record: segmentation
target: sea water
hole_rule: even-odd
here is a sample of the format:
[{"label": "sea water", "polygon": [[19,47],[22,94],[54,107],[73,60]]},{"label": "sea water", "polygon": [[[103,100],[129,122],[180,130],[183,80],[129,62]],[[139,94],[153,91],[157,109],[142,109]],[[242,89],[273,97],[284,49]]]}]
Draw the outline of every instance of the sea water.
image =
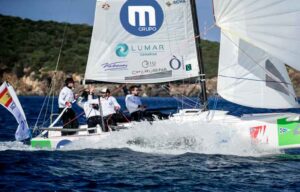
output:
[{"label": "sea water", "polygon": [[[300,190],[299,177],[300,156],[283,154],[279,151],[258,150],[239,137],[230,125],[211,124],[204,126],[196,122],[175,122],[171,121],[143,122],[134,126],[133,128],[114,133],[99,141],[87,141],[76,142],[61,150],[38,150],[14,141],[14,132],[17,125],[11,114],[1,107],[0,114],[0,190],[5,191],[134,191],[241,191],[295,191]],[[197,98],[185,98],[182,104],[182,98],[150,98],[142,100],[149,108],[160,109],[165,113],[175,113],[177,109],[195,106],[197,102]],[[34,126],[45,97],[20,97],[30,126]],[[229,110],[234,115],[240,115],[245,113],[268,112],[272,111],[247,108],[232,104],[221,99],[211,98],[209,107],[218,109]],[[51,105],[47,111],[43,111],[38,124],[48,123],[49,117],[43,113],[52,111]],[[117,98],[124,109],[124,97]],[[82,113],[82,109],[75,107],[77,114]],[[82,115],[79,122],[84,123],[85,119]],[[298,109],[291,112],[299,113]],[[45,104],[53,102],[46,100]],[[53,111],[57,110],[55,105]]]}]

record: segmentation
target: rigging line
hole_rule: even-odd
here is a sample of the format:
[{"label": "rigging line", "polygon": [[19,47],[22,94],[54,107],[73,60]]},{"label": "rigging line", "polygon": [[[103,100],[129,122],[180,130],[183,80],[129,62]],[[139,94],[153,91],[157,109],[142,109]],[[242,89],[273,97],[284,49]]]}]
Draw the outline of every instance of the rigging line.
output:
[{"label": "rigging line", "polygon": [[46,107],[46,110],[44,116],[43,122],[44,124],[48,111],[49,106],[48,108],[50,100],[50,96],[46,98],[48,98],[48,99]]},{"label": "rigging line", "polygon": [[76,118],[71,119],[71,120],[64,124],[63,123],[63,127],[69,124],[80,117],[81,116],[85,113],[84,111],[82,112],[78,115],[74,117]]},{"label": "rigging line", "polygon": [[[52,90],[53,93],[52,100],[51,114],[53,114],[54,102],[54,96],[55,92],[54,90],[56,83],[56,75],[58,67],[60,60],[63,47],[65,40],[66,35],[68,27],[68,22],[67,22],[69,19],[70,15],[70,11],[68,10],[67,13],[68,13],[67,18],[67,20],[64,27],[64,31],[62,40],[60,48],[59,53],[57,60],[55,69],[54,76],[53,86],[51,88],[50,95]],[[69,4],[68,8],[69,10],[70,9],[72,4],[72,0],[70,0],[69,3]]]},{"label": "rigging line", "polygon": [[[247,52],[240,47],[228,36],[226,35],[228,34],[223,33],[223,35],[227,37],[233,44],[234,45],[245,54],[248,58],[252,60],[253,62],[254,63],[262,69],[265,73],[266,74],[273,78],[274,79],[279,79],[271,73],[263,67],[263,66],[256,62],[254,58],[250,56]],[[289,88],[284,87],[288,93],[289,93],[295,97],[297,96],[288,89]],[[251,44],[253,47],[257,48],[257,47]],[[277,83],[280,83],[280,81],[277,81]],[[266,53],[268,54],[267,51]],[[258,49],[260,49],[259,47]]]},{"label": "rigging line", "polygon": [[[195,104],[196,105],[198,104],[198,101],[195,102],[195,101],[184,95],[179,93],[176,93],[176,95],[179,95],[183,97],[187,100]],[[179,102],[180,100],[181,104],[182,102],[187,105],[189,105],[186,101],[185,103],[182,98],[182,100],[179,99],[175,96],[172,96],[173,98],[177,100],[178,99]],[[163,89],[170,94],[170,92],[166,87],[162,86],[161,85],[162,89]],[[191,106],[195,108],[197,106],[194,106],[190,105]]]},{"label": "rigging line", "polygon": [[45,98],[43,102],[42,107],[40,111],[34,126],[33,129],[33,133],[36,131],[38,122],[42,112],[42,108],[43,109],[46,102],[46,100],[48,96],[46,97]]},{"label": "rigging line", "polygon": [[212,25],[207,28],[202,32],[200,32],[200,35],[194,37],[196,38],[200,38],[202,36],[208,35],[206,34],[217,26],[216,25],[214,22]]},{"label": "rigging line", "polygon": [[291,85],[293,84],[285,82],[279,81],[269,80],[265,80],[253,79],[249,78],[237,77],[222,75],[218,75],[218,76],[228,78],[235,79],[246,80],[250,81],[265,82],[278,83],[287,85]]},{"label": "rigging line", "polygon": [[63,37],[60,48],[58,58],[56,64],[54,75],[53,81],[53,85],[51,87],[50,95],[52,91],[53,92],[52,99],[51,115],[52,113],[53,115],[54,101],[54,96],[55,92],[54,90],[56,83],[56,76],[59,63],[61,56],[62,51],[64,43],[67,30],[68,24],[69,23],[66,23],[64,29]]},{"label": "rigging line", "polygon": [[212,110],[209,110],[209,111],[206,117],[207,120],[210,121],[212,120],[215,114],[215,113],[217,106],[219,98],[218,97],[214,97],[214,102],[213,100],[214,104]]},{"label": "rigging line", "polygon": [[[184,96],[184,95],[179,93],[180,94],[176,94],[181,96],[181,99],[177,98],[179,96],[175,97],[177,96],[172,96],[172,98],[174,98],[177,102],[177,106],[179,105],[179,101],[182,105],[182,109],[184,105],[194,108],[197,106],[190,104],[189,103],[184,101],[183,98],[184,98],[189,101],[197,105],[199,103],[194,101],[188,97]],[[166,91],[166,92],[170,92],[168,89],[163,86],[160,87]]]}]

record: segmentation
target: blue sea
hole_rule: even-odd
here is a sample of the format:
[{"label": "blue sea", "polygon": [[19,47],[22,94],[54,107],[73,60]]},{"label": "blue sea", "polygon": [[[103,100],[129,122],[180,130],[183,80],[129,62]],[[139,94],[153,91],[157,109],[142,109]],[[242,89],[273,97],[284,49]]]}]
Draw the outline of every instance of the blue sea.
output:
[{"label": "blue sea", "polygon": [[[38,150],[14,141],[14,133],[17,126],[13,116],[2,107],[0,108],[0,191],[300,191],[300,156],[296,154],[286,154],[282,152],[266,153],[254,150],[235,137],[224,128],[223,132],[214,133],[214,127],[201,127],[197,124],[183,124],[175,125],[167,121],[151,125],[147,122],[141,123],[140,127],[136,127],[131,130],[121,131],[104,140],[97,143],[84,142],[75,144],[60,150]],[[147,104],[149,109],[160,110],[168,115],[182,108],[194,107],[198,103],[196,98],[146,98],[142,101]],[[34,126],[43,103],[52,103],[43,97],[20,97],[29,125]],[[219,98],[210,98],[208,108],[226,110],[237,116],[248,113],[273,112],[269,110],[247,108],[236,105]],[[43,111],[37,124],[49,124],[48,114],[51,109],[50,105],[47,111]],[[124,109],[124,98],[120,97],[119,101]],[[80,108],[75,107],[77,114],[83,113]],[[79,122],[84,123],[85,119],[82,115]],[[300,113],[297,109],[288,111]],[[53,111],[57,112],[56,104]],[[57,104],[57,98],[53,102]]]}]

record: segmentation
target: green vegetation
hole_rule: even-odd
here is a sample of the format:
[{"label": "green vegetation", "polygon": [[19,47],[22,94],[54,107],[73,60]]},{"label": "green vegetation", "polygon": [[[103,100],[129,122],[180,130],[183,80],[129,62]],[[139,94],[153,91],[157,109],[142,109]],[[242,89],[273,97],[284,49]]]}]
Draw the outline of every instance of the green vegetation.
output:
[{"label": "green vegetation", "polygon": [[[0,40],[1,44],[0,49],[0,70],[3,70],[15,72],[19,77],[24,75],[22,69],[30,67],[32,71],[38,72],[40,69],[51,70],[55,69],[56,64],[66,24],[49,21],[31,21],[31,20],[5,16],[0,15]],[[85,25],[75,25],[67,24],[66,36],[63,47],[58,71],[59,70],[67,72],[78,72],[83,73],[86,65],[90,41],[92,31],[92,27]]]},{"label": "green vegetation", "polygon": [[218,42],[214,42],[203,40],[202,39],[201,43],[203,58],[204,65],[205,69],[206,76],[207,78],[211,78],[217,76],[218,67],[219,49],[219,44]]},{"label": "green vegetation", "polygon": [[[57,60],[66,24],[49,21],[32,21],[28,19],[24,19],[13,17],[0,15],[0,40],[1,44],[0,49],[0,76],[3,71],[15,72],[19,78],[24,75],[24,68],[28,68],[38,74],[40,69],[50,70],[54,70]],[[92,27],[87,25],[79,25],[67,24],[66,36],[63,47],[58,70],[61,70],[67,73],[77,72],[83,75],[87,59],[90,41],[92,31]],[[205,68],[208,78],[216,76],[217,72],[217,64],[219,48],[219,44],[215,42],[202,41],[202,45]]]}]

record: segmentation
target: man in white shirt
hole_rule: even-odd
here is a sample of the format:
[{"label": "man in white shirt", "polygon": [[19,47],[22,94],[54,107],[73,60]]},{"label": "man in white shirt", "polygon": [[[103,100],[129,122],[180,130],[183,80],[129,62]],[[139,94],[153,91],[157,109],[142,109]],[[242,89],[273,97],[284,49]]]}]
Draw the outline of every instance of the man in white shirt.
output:
[{"label": "man in white shirt", "polygon": [[104,120],[105,122],[105,126],[104,131],[108,131],[108,125],[117,125],[117,113],[121,108],[115,97],[111,96],[111,93],[109,89],[105,87],[100,90],[100,98],[103,115]]},{"label": "man in white shirt", "polygon": [[[102,88],[99,93],[99,98],[95,99],[94,100],[92,95],[94,91],[95,90],[92,86],[89,90],[89,95],[87,101],[83,103],[82,100],[78,103],[84,110],[87,118],[88,126],[89,127],[96,127],[97,124],[101,126],[103,131],[105,132],[109,131],[108,125],[116,125],[116,112],[120,110],[121,108],[117,101],[114,97],[110,95],[110,90],[106,88]],[[102,125],[101,110],[102,108],[102,113],[104,124],[104,128]],[[100,97],[101,106],[99,106],[99,99]]]},{"label": "man in white shirt", "polygon": [[[97,125],[97,124],[101,126],[102,124],[102,120],[100,115],[99,106],[99,100],[93,98],[93,89],[88,89],[84,91],[83,91],[82,95],[78,99],[77,104],[84,110],[87,120],[88,128],[96,127]],[[89,133],[93,133],[96,131],[94,130],[89,130]]]},{"label": "man in white shirt", "polygon": [[[74,80],[71,78],[67,78],[65,81],[65,85],[60,92],[58,100],[59,110],[60,114],[66,107],[68,108],[64,113],[62,116],[63,126],[63,128],[75,128],[75,129],[79,127],[79,124],[74,111],[72,108],[72,103],[75,99],[75,96],[73,92],[74,86]],[[77,132],[62,132],[62,135],[69,135],[74,134]]]},{"label": "man in white shirt", "polygon": [[139,87],[134,85],[129,88],[130,94],[127,95],[125,99],[125,103],[128,110],[130,114],[131,120],[135,121],[139,121],[144,119],[144,111],[146,110],[146,106],[142,104],[141,100],[139,96],[140,91]]}]

